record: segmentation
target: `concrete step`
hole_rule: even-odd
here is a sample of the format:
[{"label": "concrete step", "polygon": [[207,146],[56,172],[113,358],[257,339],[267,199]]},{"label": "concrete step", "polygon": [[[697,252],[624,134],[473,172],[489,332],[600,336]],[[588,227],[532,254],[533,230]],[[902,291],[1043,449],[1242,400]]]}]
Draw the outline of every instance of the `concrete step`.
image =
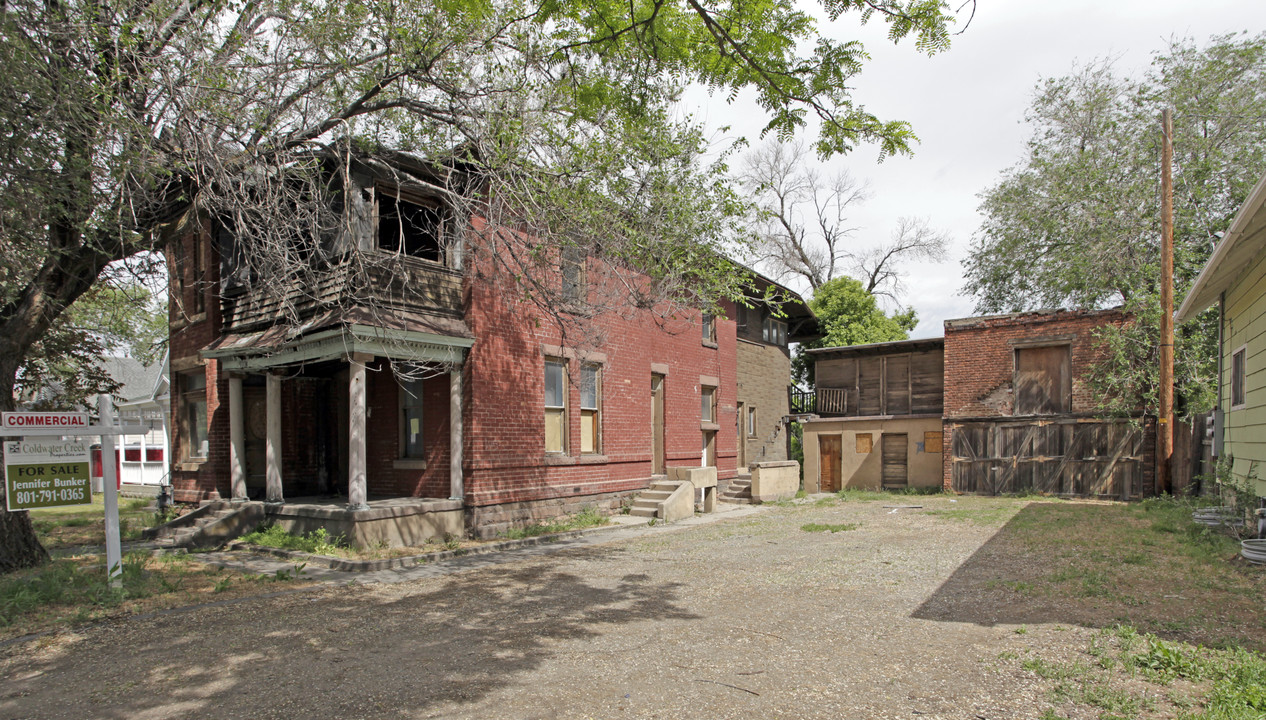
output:
[{"label": "concrete step", "polygon": [[639,500],[653,500],[656,502],[660,502],[669,498],[672,493],[664,490],[650,490],[640,493],[637,497]]},{"label": "concrete step", "polygon": [[652,508],[639,507],[635,506],[630,509],[630,515],[644,517],[649,517],[653,518],[658,516],[657,507]]},{"label": "concrete step", "polygon": [[659,510],[660,504],[659,502],[637,500],[630,506],[632,510],[648,510],[653,513]]}]

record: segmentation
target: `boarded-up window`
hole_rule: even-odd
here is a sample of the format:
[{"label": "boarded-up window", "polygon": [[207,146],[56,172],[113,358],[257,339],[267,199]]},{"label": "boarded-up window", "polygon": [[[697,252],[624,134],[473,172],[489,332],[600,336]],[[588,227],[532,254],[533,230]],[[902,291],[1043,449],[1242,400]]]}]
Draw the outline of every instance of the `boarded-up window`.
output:
[{"label": "boarded-up window", "polygon": [[581,370],[581,390],[580,394],[581,418],[581,453],[593,454],[601,452],[601,373],[598,365],[585,365]]},{"label": "boarded-up window", "polygon": [[885,358],[884,383],[885,405],[883,409],[883,414],[910,414],[910,356],[903,355]]},{"label": "boarded-up window", "polygon": [[1036,415],[1066,413],[1071,411],[1071,364],[1070,347],[1066,345],[1029,348],[1020,348],[1015,351],[1015,415]]},{"label": "boarded-up window", "polygon": [[924,433],[924,451],[927,453],[942,453],[943,432],[939,431],[929,431]]},{"label": "boarded-up window", "polygon": [[859,454],[867,454],[871,452],[873,448],[873,435],[870,433],[858,433],[855,437],[855,451]]},{"label": "boarded-up window", "polygon": [[567,423],[566,414],[566,400],[567,394],[565,364],[561,361],[547,359],[545,363],[545,382],[544,395],[545,417],[545,452],[556,453],[565,452]]},{"label": "boarded-up window", "polygon": [[1231,407],[1243,406],[1246,402],[1246,389],[1245,385],[1246,375],[1246,347],[1242,347],[1233,353],[1231,365]]}]

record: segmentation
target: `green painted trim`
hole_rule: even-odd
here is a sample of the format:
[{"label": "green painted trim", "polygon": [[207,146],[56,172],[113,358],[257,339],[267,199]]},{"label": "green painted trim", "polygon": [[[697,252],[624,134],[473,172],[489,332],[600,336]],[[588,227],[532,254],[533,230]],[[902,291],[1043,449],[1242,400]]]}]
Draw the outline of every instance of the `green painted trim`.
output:
[{"label": "green painted trim", "polygon": [[354,352],[412,361],[460,364],[464,361],[465,350],[474,345],[474,339],[446,336],[433,333],[387,329],[361,325],[354,325],[346,329],[328,330],[283,345],[270,353],[260,348],[238,348],[203,351],[203,357],[220,359],[223,369],[231,371],[256,371],[289,365],[343,359]]}]

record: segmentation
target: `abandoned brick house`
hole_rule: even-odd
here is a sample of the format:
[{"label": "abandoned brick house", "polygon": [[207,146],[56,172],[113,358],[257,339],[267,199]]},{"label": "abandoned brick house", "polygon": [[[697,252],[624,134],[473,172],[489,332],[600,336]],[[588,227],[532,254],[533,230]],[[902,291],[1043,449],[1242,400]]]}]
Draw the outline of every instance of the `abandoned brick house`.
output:
[{"label": "abandoned brick house", "polygon": [[[785,458],[789,342],[816,325],[802,300],[782,288],[782,312],[759,300],[716,317],[692,313],[657,323],[646,309],[593,317],[601,339],[581,346],[563,341],[562,332],[531,303],[517,302],[485,279],[498,270],[475,250],[429,182],[425,164],[394,154],[388,168],[379,156],[352,161],[338,210],[346,220],[336,251],[320,269],[330,284],[310,289],[292,311],[300,322],[282,326],[279,308],[255,285],[238,286],[233,234],[204,217],[193,232],[174,232],[169,244],[173,277],[170,316],[173,395],[173,484],[179,501],[267,499],[270,513],[298,528],[365,521],[390,524],[382,538],[404,544],[449,532],[488,535],[519,524],[595,506],[613,510],[669,467],[713,465],[723,483],[760,458]],[[389,257],[394,273],[349,302],[336,277],[344,259]],[[596,260],[581,260],[562,280],[584,286]],[[760,298],[770,281],[759,277],[751,295]]]},{"label": "abandoned brick house", "polygon": [[1096,328],[1130,321],[1119,309],[1084,311],[1037,311],[945,321],[943,338],[813,350],[818,380],[815,415],[804,422],[806,488],[943,487],[957,492],[991,494],[1038,492],[1054,495],[1130,499],[1154,493],[1155,426],[1152,418],[1101,418],[1087,376],[1102,353],[1093,333]]}]

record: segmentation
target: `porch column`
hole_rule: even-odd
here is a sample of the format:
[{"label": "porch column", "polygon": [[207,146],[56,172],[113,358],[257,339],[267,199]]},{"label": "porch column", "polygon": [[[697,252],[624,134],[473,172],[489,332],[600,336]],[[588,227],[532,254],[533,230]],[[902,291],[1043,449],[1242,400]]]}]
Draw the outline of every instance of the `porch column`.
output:
[{"label": "porch column", "polygon": [[233,501],[243,501],[247,499],[246,483],[242,387],[242,378],[232,374],[229,379],[230,466],[231,486],[231,496]]},{"label": "porch column", "polygon": [[460,500],[464,499],[464,486],[462,469],[463,437],[462,394],[462,371],[460,365],[450,372],[450,498]]},{"label": "porch column", "polygon": [[272,503],[283,503],[282,474],[281,396],[281,377],[270,372],[266,377],[266,501]]},{"label": "porch column", "polygon": [[367,455],[366,364],[372,357],[358,353],[349,356],[349,461],[348,476],[349,480],[348,507],[353,510],[367,509],[366,459]]}]

